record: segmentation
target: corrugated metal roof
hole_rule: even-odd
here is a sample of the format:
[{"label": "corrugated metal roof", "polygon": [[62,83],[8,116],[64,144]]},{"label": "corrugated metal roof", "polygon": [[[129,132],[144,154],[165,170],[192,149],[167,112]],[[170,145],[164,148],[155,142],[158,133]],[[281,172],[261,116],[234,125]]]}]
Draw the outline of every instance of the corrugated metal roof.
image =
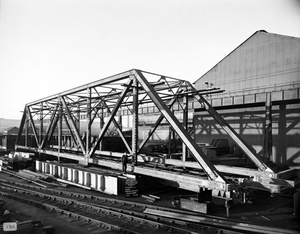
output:
[{"label": "corrugated metal roof", "polygon": [[250,39],[258,34],[264,34],[269,36],[270,35],[288,38],[295,40],[295,39],[300,41],[300,38],[294,37],[283,35],[272,33],[268,33],[267,31],[263,30],[258,30],[243,42],[237,47],[221,60],[218,63],[205,73],[199,78],[194,82],[193,82],[194,84],[198,81],[208,73],[218,66],[219,64],[227,58],[233,53]]}]

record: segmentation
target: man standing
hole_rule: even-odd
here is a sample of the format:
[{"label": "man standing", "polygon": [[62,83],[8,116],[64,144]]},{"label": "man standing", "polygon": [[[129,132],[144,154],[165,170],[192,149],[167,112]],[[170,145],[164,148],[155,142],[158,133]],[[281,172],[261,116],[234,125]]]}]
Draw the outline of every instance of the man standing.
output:
[{"label": "man standing", "polygon": [[122,156],[122,169],[123,173],[126,173],[127,167],[128,157],[126,153],[125,152]]}]

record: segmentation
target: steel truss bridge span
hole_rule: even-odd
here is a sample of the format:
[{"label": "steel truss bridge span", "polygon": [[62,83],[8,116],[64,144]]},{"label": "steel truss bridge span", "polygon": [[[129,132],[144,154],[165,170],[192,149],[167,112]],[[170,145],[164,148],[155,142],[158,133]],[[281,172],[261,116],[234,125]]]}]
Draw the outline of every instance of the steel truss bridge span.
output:
[{"label": "steel truss bridge span", "polygon": [[[224,174],[230,172],[230,167],[216,167],[203,152],[199,147],[188,131],[188,123],[189,101],[195,101],[199,102],[235,143],[241,148],[244,153],[253,163],[257,169],[251,171],[251,175],[247,174],[248,169],[238,170],[242,176],[247,175],[250,180],[256,180],[251,185],[255,187],[261,180],[268,184],[273,183],[277,175],[252,151],[250,147],[217,112],[206,100],[203,96],[223,91],[216,89],[196,90],[190,82],[183,80],[134,69],[112,76],[26,104],[24,110],[16,142],[16,150],[26,150],[56,156],[58,161],[62,158],[77,160],[82,164],[95,164],[116,169],[121,169],[120,158],[124,152],[105,151],[103,147],[103,141],[106,136],[111,134],[113,128],[116,135],[120,139],[131,159],[131,172],[164,179],[175,182],[182,188],[198,192],[204,189],[214,190],[214,196],[228,194],[241,185],[234,180],[230,180]],[[197,168],[201,170],[199,173],[187,175],[162,168],[150,167],[154,163],[147,159],[154,157],[143,153],[145,146],[162,123],[168,123],[182,142],[182,161],[184,165],[188,155],[192,155]],[[149,129],[147,136],[143,140],[139,139],[139,116],[143,114],[143,107],[154,108],[159,112],[159,116]],[[131,115],[130,137],[126,136],[122,123],[116,118],[125,114]],[[64,137],[66,130],[71,142],[71,146],[66,144]],[[175,113],[175,106],[182,114],[182,120],[178,119]],[[82,115],[86,116],[83,129]],[[165,164],[164,160],[158,160],[159,165]],[[286,186],[291,184],[279,181]],[[96,134],[92,133],[97,125]]]}]

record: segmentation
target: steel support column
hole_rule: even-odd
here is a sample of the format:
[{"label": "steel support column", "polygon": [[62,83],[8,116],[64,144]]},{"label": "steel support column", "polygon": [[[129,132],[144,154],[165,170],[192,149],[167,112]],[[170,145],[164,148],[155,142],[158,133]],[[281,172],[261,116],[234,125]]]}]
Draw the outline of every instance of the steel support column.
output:
[{"label": "steel support column", "polygon": [[44,137],[41,144],[41,149],[43,149],[46,144],[47,144],[50,139],[52,135],[51,128],[52,130],[52,127],[55,123],[56,115],[58,107],[57,105],[55,109],[54,109],[49,121]]},{"label": "steel support column", "polygon": [[138,80],[141,85],[164,116],[172,127],[176,132],[189,149],[210,179],[220,181],[226,183],[226,179],[221,175],[219,174],[217,170],[211,162],[207,158],[203,152],[199,148],[193,138],[190,136],[177,119],[172,113],[167,106],[161,99],[152,86],[148,82],[142,73],[138,70],[133,70]]},{"label": "steel support column", "polygon": [[[27,121],[27,117],[26,119],[27,113],[26,115],[27,110],[26,106],[25,106],[22,117],[20,124],[19,130],[16,140],[15,151],[20,143],[21,138],[22,134],[22,132]],[[27,146],[26,141],[26,126],[25,128],[25,144],[23,145]]]},{"label": "steel support column", "polygon": [[89,156],[88,152],[89,152],[91,145],[90,146],[91,138],[91,127],[92,123],[91,116],[91,88],[87,88],[87,113],[87,121],[86,138],[86,146],[85,153],[86,151],[85,157],[85,161],[87,161],[87,159]]},{"label": "steel support column", "polygon": [[84,156],[86,153],[85,148],[79,133],[79,131],[76,126],[76,124],[72,117],[67,105],[63,97],[61,98],[62,102],[62,103],[65,109],[66,114],[67,114],[69,122],[73,130],[73,131],[75,134],[77,142],[77,145],[79,145]]},{"label": "steel support column", "polygon": [[[200,95],[196,93],[195,92],[194,96],[197,101],[205,108],[214,119],[227,133],[231,138],[243,151],[255,164],[260,170],[267,171],[271,173],[271,177],[274,172],[260,159],[260,158],[253,154],[253,153],[250,149],[250,147],[234,130],[217,112],[214,108],[212,108],[210,104]],[[196,91],[196,89],[190,84],[192,91]]]},{"label": "steel support column", "polygon": [[62,120],[63,116],[62,101],[62,97],[60,96],[58,100],[59,109],[58,118],[59,118],[58,121],[58,161],[60,161],[60,159],[59,155],[61,151],[62,143],[62,123],[63,125]]},{"label": "steel support column", "polygon": [[[142,142],[139,146],[138,154],[139,152],[140,154],[140,152],[143,148],[147,142],[153,134],[157,128],[164,118],[164,116],[165,115],[161,114],[149,132],[147,136]],[[169,109],[172,108],[172,107],[176,101],[177,100],[175,96],[172,100],[171,99],[167,105]]]},{"label": "steel support column", "polygon": [[132,165],[135,166],[137,165],[137,161],[138,145],[138,98],[139,92],[137,79],[135,78],[133,78],[133,96],[132,94],[133,102],[133,107],[132,116],[133,114],[132,121],[133,121],[132,126]]},{"label": "steel support column", "polygon": [[44,119],[43,112],[43,102],[41,102],[40,105],[40,114],[39,119],[40,123],[39,136],[39,143],[40,147],[42,145],[43,135],[43,117]]},{"label": "steel support column", "polygon": [[[183,112],[183,125],[187,132],[188,130],[188,96],[187,94],[183,96],[183,103],[184,107]],[[185,144],[183,142],[182,145],[182,161],[186,161],[188,153],[188,150]]]},{"label": "steel support column", "polygon": [[27,105],[27,114],[29,118],[30,122],[32,128],[36,143],[39,149],[39,139],[36,129],[34,121],[30,111],[30,109]]},{"label": "steel support column", "polygon": [[28,146],[29,130],[28,132],[29,126],[29,120],[27,110],[27,109],[26,107],[25,114],[25,146]]},{"label": "steel support column", "polygon": [[98,137],[96,144],[92,147],[89,153],[90,158],[91,157],[93,156],[95,152],[97,147],[102,139],[105,133],[116,114],[119,108],[127,93],[130,88],[132,83],[132,79],[130,79],[128,83],[123,90],[119,98],[112,111],[110,116],[109,116],[108,120],[104,125],[99,134]]},{"label": "steel support column", "polygon": [[[133,152],[132,151],[128,143],[127,142],[125,137],[123,133],[121,127],[120,129],[120,125],[113,117],[112,121],[114,124],[120,137],[121,138],[129,153]],[[107,113],[111,114],[111,112],[108,105],[107,105],[105,101],[103,101],[103,106],[107,107],[106,108]],[[121,116],[118,117],[121,119]],[[102,130],[103,125],[101,128]]]},{"label": "steel support column", "polygon": [[271,97],[271,93],[267,93],[266,98],[265,108],[266,108],[265,120],[264,139],[264,161],[267,162],[270,160],[272,153],[272,108]]},{"label": "steel support column", "polygon": [[[101,103],[101,109],[100,124],[100,132],[103,128],[104,124],[104,103]],[[103,150],[102,141],[100,141],[99,145],[99,149],[100,151]]]}]

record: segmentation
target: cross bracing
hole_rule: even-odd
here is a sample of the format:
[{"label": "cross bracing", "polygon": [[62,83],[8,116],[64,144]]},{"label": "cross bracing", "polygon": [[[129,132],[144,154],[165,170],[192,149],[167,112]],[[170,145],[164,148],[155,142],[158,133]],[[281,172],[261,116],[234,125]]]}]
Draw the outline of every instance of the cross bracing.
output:
[{"label": "cross bracing", "polygon": [[[152,174],[141,166],[143,162],[142,151],[148,141],[163,121],[167,122],[176,133],[189,153],[193,156],[198,166],[207,176],[191,180],[199,185],[190,185],[195,191],[201,187],[220,190],[229,191],[232,186],[231,182],[227,180],[220,169],[216,168],[199,147],[188,131],[187,121],[188,103],[191,99],[200,103],[214,119],[253,162],[257,168],[257,172],[270,178],[275,176],[273,171],[256,155],[252,152],[247,144],[213,108],[205,99],[205,95],[221,92],[221,90],[215,89],[196,90],[190,82],[170,77],[134,69],[112,76],[26,104],[24,110],[15,149],[23,149],[32,150],[39,153],[44,153],[72,159],[89,164],[109,165],[113,168],[120,168],[114,161],[105,163],[98,157],[105,155],[119,157],[122,152],[107,152],[102,149],[103,140],[113,126],[125,148],[132,158],[132,168],[133,172],[145,174]],[[148,134],[143,140],[139,139],[139,116],[143,107],[153,106],[160,114],[149,130]],[[130,140],[126,136],[117,117],[122,116],[125,112],[132,117]],[[175,103],[183,114],[183,121],[179,121],[173,110]],[[64,137],[66,129],[72,145],[67,148],[64,144]],[[31,128],[33,134],[34,146],[30,145],[26,137]],[[83,131],[81,118],[82,114],[86,117]],[[93,125],[97,125],[97,132],[92,134]],[[21,142],[21,134],[25,132],[25,141]],[[227,173],[231,169],[219,167]],[[167,178],[169,173],[163,174]],[[241,175],[243,170],[238,170]]]}]

